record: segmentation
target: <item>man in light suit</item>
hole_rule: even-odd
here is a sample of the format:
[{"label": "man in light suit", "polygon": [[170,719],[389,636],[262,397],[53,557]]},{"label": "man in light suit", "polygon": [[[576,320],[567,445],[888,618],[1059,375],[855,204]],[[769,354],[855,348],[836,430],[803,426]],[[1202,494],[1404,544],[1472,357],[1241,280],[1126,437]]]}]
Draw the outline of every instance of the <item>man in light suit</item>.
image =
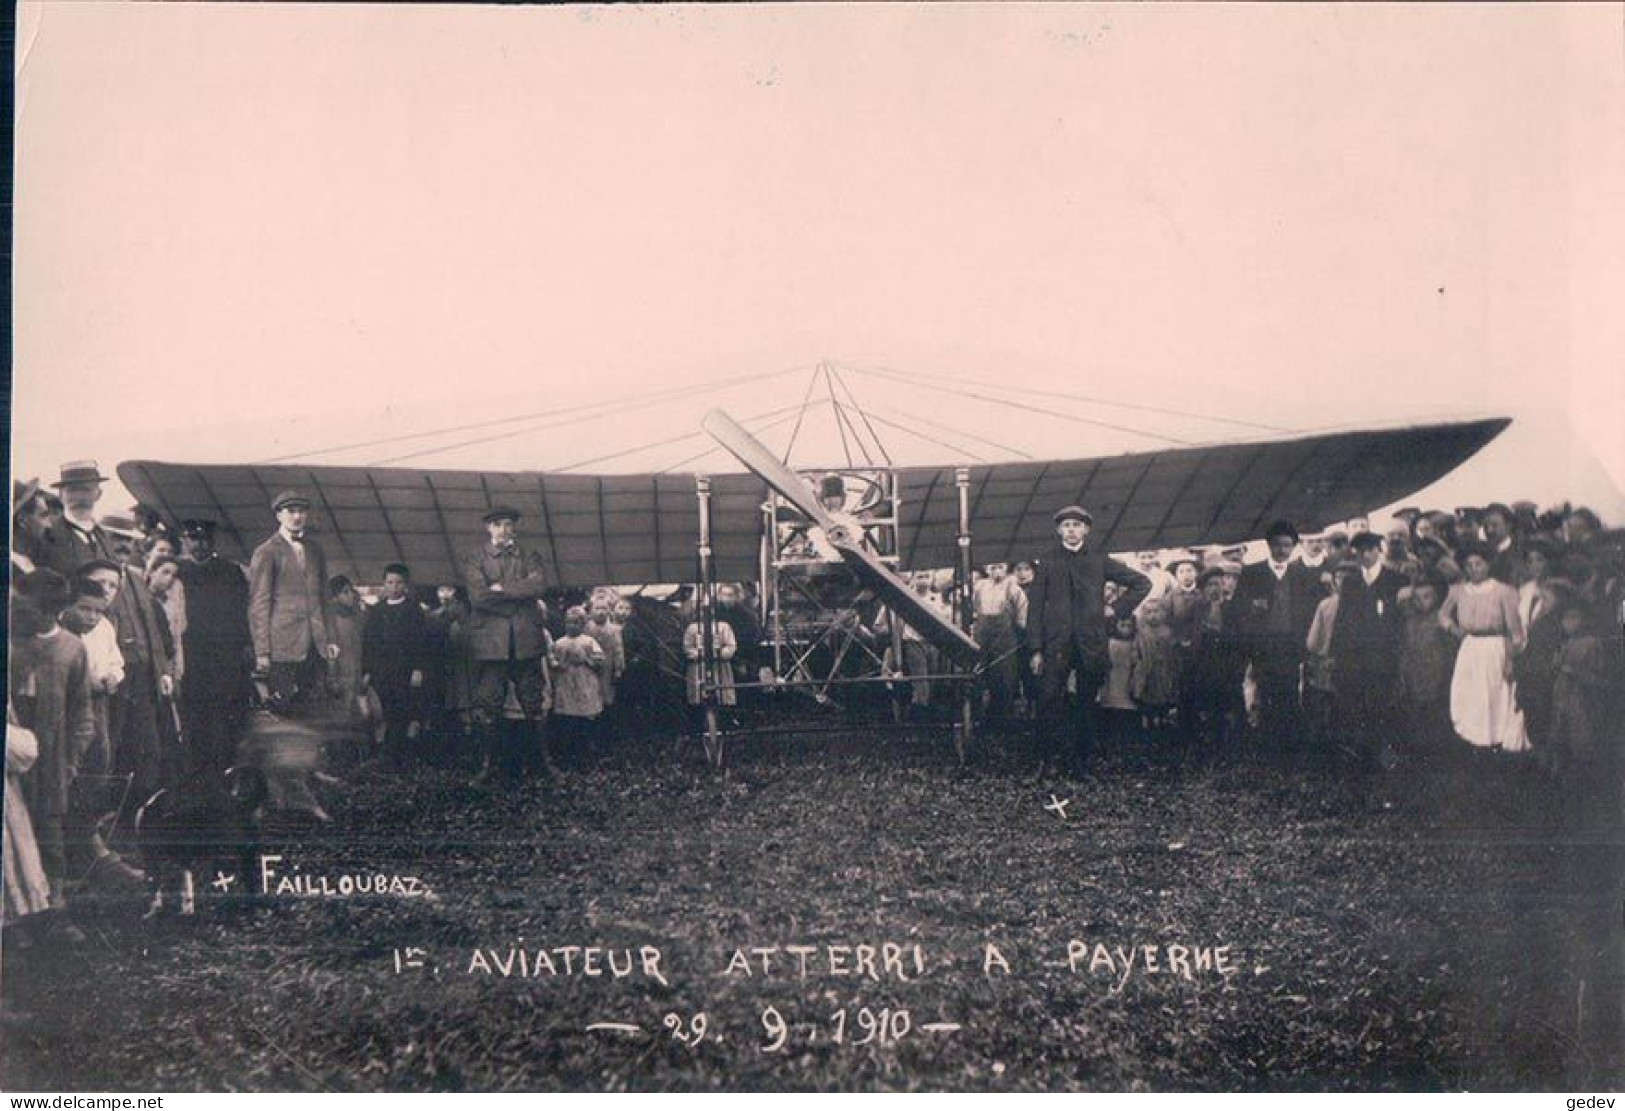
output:
[{"label": "man in light suit", "polygon": [[[484,748],[484,775],[517,770],[517,765],[539,755],[543,769],[551,772],[551,764],[541,746],[545,693],[542,658],[547,648],[541,606],[545,580],[542,561],[537,553],[523,549],[514,538],[520,513],[511,507],[496,506],[483,516],[489,540],[464,560],[462,571],[471,605],[469,640],[474,669],[473,708],[476,732]],[[511,681],[526,721],[525,752],[516,760],[500,741],[508,686]]]},{"label": "man in light suit", "polygon": [[325,603],[328,578],[326,558],[321,546],[306,534],[311,502],[298,491],[284,490],[271,503],[279,524],[279,530],[254,550],[250,566],[249,624],[254,648],[256,675],[266,677],[273,702],[285,705],[304,702],[319,683],[324,658],[336,659],[337,647],[332,641],[326,623]]}]

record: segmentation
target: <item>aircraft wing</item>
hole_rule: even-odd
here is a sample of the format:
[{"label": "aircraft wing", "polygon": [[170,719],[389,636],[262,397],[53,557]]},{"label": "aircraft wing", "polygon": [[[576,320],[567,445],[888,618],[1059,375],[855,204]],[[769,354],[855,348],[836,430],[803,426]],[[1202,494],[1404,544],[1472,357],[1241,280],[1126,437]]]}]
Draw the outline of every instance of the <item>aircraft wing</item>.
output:
[{"label": "aircraft wing", "polygon": [[[419,584],[460,582],[460,562],[485,539],[481,516],[491,504],[511,504],[523,513],[519,536],[542,556],[555,586],[693,581],[698,528],[693,474],[604,475],[133,461],[118,466],[120,480],[140,501],[172,521],[201,517],[218,521],[217,543],[224,556],[242,561],[276,528],[268,502],[278,490],[296,486],[313,498],[313,533],[325,546],[332,572],[375,583],[387,561],[407,562]],[[1511,422],[1497,419],[1077,459],[973,466],[970,491],[975,559],[979,562],[1039,556],[1052,535],[1051,512],[1075,501],[1093,512],[1097,536],[1116,551],[1257,539],[1271,519],[1289,517],[1305,532],[1387,505],[1438,480],[1483,447]],[[899,468],[903,567],[944,567],[956,564],[957,492],[951,466]],[[721,474],[712,476],[712,539],[719,580],[756,578],[766,484],[753,474]]]}]

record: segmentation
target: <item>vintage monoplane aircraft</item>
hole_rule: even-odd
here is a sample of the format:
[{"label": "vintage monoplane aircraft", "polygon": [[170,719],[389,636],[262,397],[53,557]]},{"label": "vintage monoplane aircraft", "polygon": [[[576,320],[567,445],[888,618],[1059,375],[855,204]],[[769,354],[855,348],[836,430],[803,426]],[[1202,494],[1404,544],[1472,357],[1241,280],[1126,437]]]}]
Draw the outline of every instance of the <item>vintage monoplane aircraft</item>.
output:
[{"label": "vintage monoplane aircraft", "polygon": [[[222,555],[242,560],[276,527],[269,504],[273,491],[295,485],[310,492],[333,572],[373,582],[386,562],[408,562],[420,583],[458,583],[463,557],[483,539],[482,515],[492,503],[512,504],[525,515],[525,534],[545,559],[555,586],[691,583],[703,635],[708,756],[721,762],[714,606],[717,582],[755,582],[772,671],[761,675],[763,687],[825,691],[844,684],[884,681],[875,667],[852,667],[855,606],[893,613],[936,647],[950,677],[966,687],[957,733],[961,750],[970,730],[969,680],[976,678],[978,648],[971,636],[967,588],[975,564],[1040,556],[1052,534],[1051,511],[1070,502],[1091,507],[1095,540],[1114,552],[1256,540],[1273,518],[1289,518],[1307,533],[1393,503],[1443,477],[1496,437],[1511,421],[1501,418],[1221,443],[1099,457],[961,465],[794,469],[737,421],[715,408],[702,420],[703,429],[747,468],[745,473],[584,474],[268,464],[204,465],[131,460],[118,465],[119,478],[145,505],[168,519],[213,518]],[[955,620],[925,602],[899,571],[909,568],[954,569]],[[821,496],[831,474],[863,488],[856,506]],[[847,593],[835,604],[821,588],[836,556]]]}]

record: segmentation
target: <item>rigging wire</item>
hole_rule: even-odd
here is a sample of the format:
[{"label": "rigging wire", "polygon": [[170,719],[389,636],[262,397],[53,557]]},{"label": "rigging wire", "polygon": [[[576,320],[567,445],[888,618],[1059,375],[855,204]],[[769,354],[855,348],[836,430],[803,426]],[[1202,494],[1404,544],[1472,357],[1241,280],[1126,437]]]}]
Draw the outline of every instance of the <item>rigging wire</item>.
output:
[{"label": "rigging wire", "polygon": [[545,430],[595,421],[666,402],[718,392],[746,382],[758,381],[784,373],[775,371],[773,375],[744,377],[690,387],[684,387],[677,393],[659,393],[635,399],[603,403],[603,411],[583,416],[576,416],[497,434],[419,450],[372,462],[367,466],[380,466],[479,445],[528,435]]},{"label": "rigging wire", "polygon": [[856,409],[875,444],[877,450],[888,466],[893,464],[893,460],[869,420],[868,414],[857,400],[849,384],[837,368],[835,372],[835,376],[851,403],[852,407]]},{"label": "rigging wire", "polygon": [[833,380],[830,374],[828,363],[824,363],[822,368],[836,427],[848,468],[854,466],[854,461],[848,441],[845,427],[842,421],[840,406],[835,395]]},{"label": "rigging wire", "polygon": [[905,416],[917,423],[940,429],[958,436],[975,441],[1027,460],[1036,459],[1032,454],[955,426],[949,425],[916,414],[903,414],[899,410],[888,408],[887,411],[897,416]]},{"label": "rigging wire", "polygon": [[925,433],[920,432],[905,425],[879,416],[874,414],[874,419],[885,425],[921,439],[979,463],[988,463],[987,459],[964,447],[952,444]]},{"label": "rigging wire", "polygon": [[850,368],[859,373],[893,380],[912,385],[928,384],[946,393],[989,402],[1015,409],[1150,438],[1181,446],[1196,446],[1194,442],[1163,434],[1038,407],[1021,402],[948,386],[941,379],[917,381],[908,379],[891,372]]},{"label": "rigging wire", "polygon": [[653,395],[645,395],[607,401],[600,400],[542,410],[508,417],[441,427],[434,429],[330,446],[258,460],[254,465],[266,465],[290,462],[311,457],[477,430],[625,404],[646,399],[671,400],[690,392],[701,393],[756,381],[764,381],[805,370],[804,364],[776,371],[737,376],[719,381],[665,388]]},{"label": "rigging wire", "polygon": [[[690,432],[654,441],[645,442],[629,448],[582,460],[558,467],[549,468],[549,473],[561,473],[596,464],[707,436],[703,428]],[[749,424],[756,421],[789,413],[801,407],[792,405],[747,417],[741,423]]]},{"label": "rigging wire", "polygon": [[1279,433],[1290,433],[1300,430],[1220,414],[1200,413],[1141,403],[1125,402],[1092,396],[961,377],[951,377],[877,366],[868,367],[846,364],[846,368],[857,373],[880,373],[915,380],[921,384],[936,384],[945,383],[1007,390],[1012,392],[1131,410],[1232,425]]},{"label": "rigging wire", "polygon": [[815,367],[808,380],[808,384],[801,403],[802,413],[797,418],[795,426],[787,444],[781,461],[787,464],[802,427],[802,420],[808,408],[817,379],[817,368]]},{"label": "rigging wire", "polygon": [[[700,453],[693,455],[662,468],[654,473],[661,474],[670,473],[715,453],[728,450],[719,444],[711,447]],[[782,425],[791,419],[790,415],[784,415],[761,426],[754,431],[761,433]],[[822,399],[811,404],[810,408],[818,408],[828,403]],[[756,417],[748,418],[742,423],[750,424],[761,418],[764,414]],[[809,407],[799,406],[793,407],[799,410]]]}]

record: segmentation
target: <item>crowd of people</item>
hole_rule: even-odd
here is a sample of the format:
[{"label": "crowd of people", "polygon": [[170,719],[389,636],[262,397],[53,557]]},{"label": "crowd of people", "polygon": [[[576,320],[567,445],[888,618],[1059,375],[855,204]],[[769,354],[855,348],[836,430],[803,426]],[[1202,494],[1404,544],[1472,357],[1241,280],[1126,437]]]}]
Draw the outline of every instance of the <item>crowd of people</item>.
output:
[{"label": "crowd of people", "polygon": [[[550,585],[540,557],[518,540],[519,511],[493,505],[455,583],[418,584],[404,562],[380,567],[372,585],[331,574],[303,492],[283,490],[270,503],[279,525],[242,567],[216,553],[214,522],[99,513],[106,477],[90,461],[65,464],[58,482],[14,486],[3,920],[73,944],[84,940],[65,911],[82,890],[146,891],[152,886],[135,832],[144,812],[167,793],[207,805],[233,788],[232,771],[250,759],[264,774],[269,803],[329,821],[314,788],[371,765],[463,765],[480,780],[554,773],[661,719],[657,691],[675,689],[679,704],[735,706],[737,686],[754,686],[771,656],[757,602],[735,583],[718,588],[714,622],[702,623],[691,600],[656,604],[609,587],[566,593]],[[968,608],[981,653],[976,702],[987,723],[1016,722],[1039,738],[1046,760],[1080,768],[1103,738],[1141,730],[1198,753],[1225,754],[1248,744],[1380,772],[1404,760],[1474,750],[1523,755],[1568,783],[1616,779],[1625,552],[1588,509],[1495,505],[1452,513],[1401,511],[1386,536],[1363,529],[1304,538],[1285,520],[1267,528],[1267,557],[1243,565],[1244,547],[1117,560],[1089,543],[1092,515],[1079,505],[1056,512],[1054,544],[1027,562],[989,565],[967,585],[947,573],[915,572],[912,586],[946,618]],[[881,648],[878,657],[909,712],[928,715],[953,688],[932,681],[940,668],[930,638],[879,613],[847,616]]]},{"label": "crowd of people", "polygon": [[[1436,761],[1477,752],[1518,755],[1574,786],[1617,777],[1615,736],[1625,675],[1625,544],[1585,508],[1496,504],[1453,512],[1401,510],[1385,536],[1363,527],[1303,539],[1290,521],[1275,521],[1266,530],[1264,558],[1243,565],[1235,551],[1193,550],[1163,562],[1158,552],[1140,553],[1136,568],[1111,559],[1099,581],[1104,622],[1075,650],[1073,690],[1098,692],[1076,700],[1071,760],[1085,763],[1098,734],[1141,729],[1210,756],[1238,752],[1244,747],[1319,762],[1344,761],[1365,772],[1391,769],[1399,760]],[[1043,680],[1054,634],[1034,630],[1035,587],[1052,594],[1061,576],[1044,574],[1045,564],[1061,564],[1068,526],[1087,534],[1087,512],[1074,506],[1056,516],[1062,540],[1035,571],[1017,569],[1026,597],[984,610],[982,594],[1003,598],[1004,567],[990,566],[976,588],[978,640],[1000,656],[1007,675],[988,687],[987,704],[994,707],[1013,680],[1031,695],[1032,713],[1055,718],[1055,693]],[[989,612],[995,619],[984,637],[979,624]]]}]

